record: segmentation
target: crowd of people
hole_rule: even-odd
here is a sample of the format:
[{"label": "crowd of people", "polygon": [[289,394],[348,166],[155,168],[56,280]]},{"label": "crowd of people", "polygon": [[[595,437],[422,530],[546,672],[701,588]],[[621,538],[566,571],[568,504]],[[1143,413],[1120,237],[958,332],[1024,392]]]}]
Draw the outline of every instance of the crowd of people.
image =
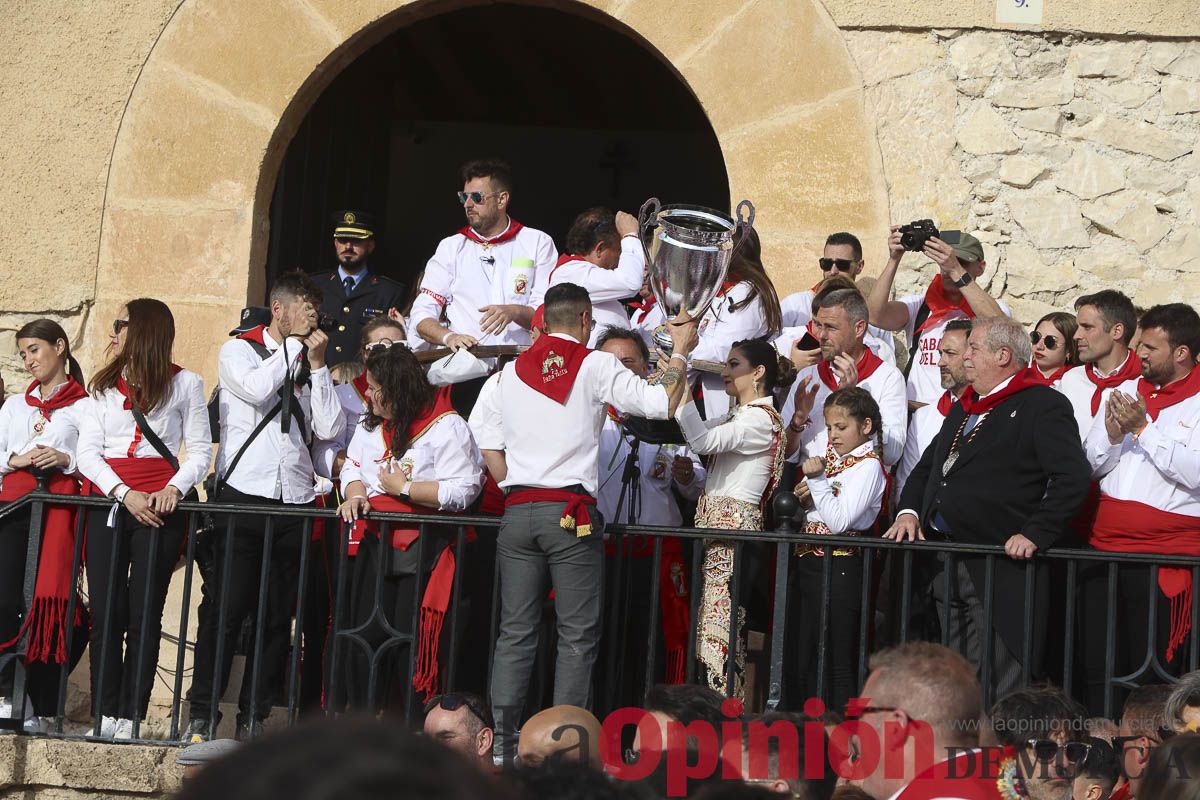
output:
[{"label": "crowd of people", "polygon": [[[289,272],[274,280],[267,308],[248,310],[219,353],[217,391],[207,400],[200,376],[173,363],[174,320],[163,302],[132,298],[115,315],[106,363],[86,382],[60,325],[37,319],[16,332],[16,349],[34,381],[0,408],[2,500],[17,501],[47,476],[50,492],[110,497],[112,505],[86,511],[84,559],[89,602],[71,602],[76,511],[68,504],[48,507],[32,604],[23,597],[28,506],[0,520],[0,641],[24,645],[28,697],[12,697],[13,667],[0,676],[8,716],[26,716],[31,731],[54,712],[59,668],[89,646],[95,737],[134,738],[148,711],[167,589],[189,533],[179,506],[204,480],[210,502],[257,507],[253,513],[221,514],[195,545],[203,585],[185,737],[211,739],[245,619],[256,621],[239,697],[238,738],[255,738],[268,714],[292,638],[297,591],[305,586],[303,695],[324,710],[383,710],[440,693],[450,651],[461,683],[481,691],[466,707],[487,720],[495,759],[511,760],[540,706],[592,708],[600,653],[637,657],[649,625],[661,625],[661,674],[623,682],[618,699],[640,700],[651,682],[683,683],[690,649],[708,689],[745,701],[750,597],[763,589],[765,558],[716,535],[698,542],[700,583],[689,587],[685,542],[664,540],[657,577],[648,540],[605,540],[606,522],[762,532],[778,492],[794,493],[806,514],[794,550],[787,604],[785,707],[798,711],[820,686],[835,709],[857,694],[861,617],[896,617],[856,546],[822,546],[820,535],[999,546],[1005,555],[931,559],[913,589],[929,600],[928,625],[989,680],[989,696],[1007,696],[1044,671],[1052,568],[1036,555],[1064,542],[1102,552],[1200,556],[1200,315],[1183,302],[1141,310],[1116,289],[1091,293],[1027,330],[979,284],[986,267],[982,244],[966,232],[952,245],[932,236],[917,247],[938,269],[924,293],[893,299],[893,285],[908,247],[898,226],[887,243],[888,261],[875,281],[866,280],[863,246],[850,232],[831,233],[817,262],[824,278],[810,290],[778,299],[754,232],[734,253],[726,279],[702,318],[669,318],[651,290],[637,219],[595,207],[577,216],[560,255],[551,237],[512,218],[513,175],[502,161],[465,164],[459,194],[467,225],[437,245],[411,302],[370,264],[378,230],[369,213],[339,211],[333,232],[337,269],[315,276]],[[1079,571],[1079,635],[1089,709],[1103,708],[1113,675],[1135,674],[1149,652],[1161,673],[1181,675],[1193,611],[1191,570],[1138,562],[1114,574],[1098,562]],[[550,592],[557,645],[546,703],[529,695]],[[470,513],[500,516],[498,535],[481,528],[460,541],[452,518]],[[371,512],[413,512],[447,517],[445,525],[382,524]],[[614,628],[604,621],[605,604],[624,591],[637,618]],[[455,590],[472,603],[455,643],[444,626]],[[302,509],[334,506],[345,527],[307,524]],[[498,635],[488,664],[492,566],[498,576]],[[673,421],[674,441],[658,444],[636,432]],[[1115,590],[1116,625],[1101,612]],[[424,350],[451,351],[431,369]],[[642,591],[658,580],[658,609]],[[311,544],[310,568],[302,575],[300,551]]]}]

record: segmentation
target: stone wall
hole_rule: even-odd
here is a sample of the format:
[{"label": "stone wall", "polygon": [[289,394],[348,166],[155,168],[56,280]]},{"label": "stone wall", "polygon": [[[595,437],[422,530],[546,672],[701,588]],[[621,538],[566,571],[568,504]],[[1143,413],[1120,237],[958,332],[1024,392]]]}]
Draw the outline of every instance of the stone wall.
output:
[{"label": "stone wall", "polygon": [[[1105,40],[1065,34],[951,30],[917,31],[848,30],[844,33],[867,86],[867,116],[875,118],[894,223],[931,216],[944,227],[971,230],[986,244],[989,266],[984,285],[1007,302],[1022,321],[1029,324],[1051,309],[1070,309],[1076,295],[1104,287],[1120,288],[1143,306],[1180,300],[1200,305],[1200,154],[1194,151],[1200,137],[1200,42]],[[911,255],[912,268],[901,270],[897,292],[918,291],[933,272],[927,260]],[[887,257],[883,242],[867,247],[876,267]]]},{"label": "stone wall", "polygon": [[128,745],[114,745],[8,735],[0,737],[0,800],[105,800],[120,798],[124,800],[157,800],[168,796],[179,789],[180,768],[175,765],[178,748]]}]

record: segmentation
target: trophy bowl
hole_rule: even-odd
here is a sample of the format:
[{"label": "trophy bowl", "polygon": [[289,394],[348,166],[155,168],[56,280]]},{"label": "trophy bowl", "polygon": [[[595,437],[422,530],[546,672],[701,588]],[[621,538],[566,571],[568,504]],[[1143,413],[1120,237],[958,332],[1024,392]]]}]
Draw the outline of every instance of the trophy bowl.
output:
[{"label": "trophy bowl", "polygon": [[[733,253],[748,235],[754,221],[754,207],[747,199],[739,202],[734,216],[707,207],[683,204],[663,206],[657,198],[649,198],[639,211],[639,232],[649,270],[650,284],[667,319],[675,319],[681,315],[694,320],[706,312],[726,278]],[[669,354],[672,344],[665,328],[654,332],[654,342]]]}]

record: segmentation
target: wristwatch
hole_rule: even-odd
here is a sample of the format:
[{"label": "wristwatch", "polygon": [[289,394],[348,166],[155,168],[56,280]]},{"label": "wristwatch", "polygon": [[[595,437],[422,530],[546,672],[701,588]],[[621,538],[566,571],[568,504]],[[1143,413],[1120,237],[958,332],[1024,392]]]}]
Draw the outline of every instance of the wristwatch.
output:
[{"label": "wristwatch", "polygon": [[953,285],[961,289],[971,283],[973,279],[972,275],[968,272],[964,270],[963,274],[958,280],[953,281]]}]

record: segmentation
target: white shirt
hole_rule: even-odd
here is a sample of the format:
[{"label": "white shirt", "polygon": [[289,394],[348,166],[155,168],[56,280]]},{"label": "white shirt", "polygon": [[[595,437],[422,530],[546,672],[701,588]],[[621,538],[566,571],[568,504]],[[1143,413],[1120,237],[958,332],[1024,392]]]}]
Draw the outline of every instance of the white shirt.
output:
[{"label": "white shirt", "polygon": [[[542,303],[549,276],[557,261],[557,251],[551,238],[541,231],[524,226],[511,241],[486,246],[457,233],[442,240],[427,264],[419,293],[413,304],[410,321],[413,332],[425,318],[438,322],[444,308],[449,322],[449,330],[477,338],[482,345],[530,344],[530,331],[512,322],[499,334],[484,335],[480,325],[482,307],[497,304],[518,304],[535,308]],[[533,259],[534,269],[512,267],[512,261],[518,258]],[[493,264],[482,259],[494,259]]]},{"label": "white shirt", "polygon": [[[755,287],[749,281],[742,281],[731,288],[725,295],[715,298],[703,318],[700,327],[698,344],[689,357],[694,360],[704,360],[722,363],[726,361],[733,344],[738,341],[762,337],[769,332],[760,297],[756,297],[746,305],[734,311],[733,306],[746,300]],[[707,418],[716,419],[723,417],[729,411],[731,399],[725,390],[721,375],[704,372],[700,376]]]},{"label": "white shirt", "polygon": [[897,467],[893,497],[898,499],[902,493],[904,485],[926,449],[939,432],[945,418],[938,408],[938,403],[934,402],[917,409],[911,416],[907,432],[903,454]]},{"label": "white shirt", "polygon": [[549,281],[549,287],[567,282],[579,285],[588,291],[592,304],[592,315],[596,324],[588,343],[588,347],[595,347],[597,340],[607,327],[627,329],[631,326],[624,306],[620,301],[638,294],[642,283],[645,262],[642,246],[635,236],[628,235],[621,238],[621,254],[615,269],[605,269],[580,258],[565,263],[553,269]]},{"label": "white shirt", "polygon": [[[0,408],[0,476],[15,471],[8,463],[11,457],[25,454],[39,444],[68,454],[69,462],[63,473],[70,474],[77,470],[76,451],[82,405],[86,398],[52,412],[40,433],[35,432],[34,426],[41,418],[38,408],[28,404],[25,391],[7,398]],[[65,382],[53,388],[51,398],[69,384]],[[40,399],[42,390],[39,385],[34,390]]]},{"label": "white shirt", "polygon": [[[594,497],[598,483],[599,435],[610,404],[623,413],[654,419],[667,419],[670,401],[664,387],[649,384],[626,368],[613,354],[593,350],[582,360],[576,380],[563,405],[527,386],[515,373],[515,362],[508,364],[493,381],[485,382],[471,417],[471,428],[481,449],[502,450],[506,452],[507,476],[500,484],[501,489],[516,485],[558,489],[581,484]],[[559,332],[545,335],[574,341]]]},{"label": "white shirt", "polygon": [[400,469],[409,481],[438,481],[438,510],[457,512],[465,510],[481,492],[484,480],[484,463],[466,422],[458,414],[449,414],[437,420],[416,441],[412,442],[399,460],[388,457],[381,424],[373,431],[368,431],[360,424],[355,428],[341,473],[342,486],[346,486],[355,481],[363,482],[368,498],[386,493],[378,482],[380,469]]},{"label": "white shirt", "polygon": [[[1200,396],[1194,396],[1161,410],[1156,421],[1150,421],[1136,441],[1127,434],[1118,445],[1110,445],[1102,409],[1093,423],[1085,443],[1085,450],[1095,477],[1100,477],[1100,492],[1116,499],[1135,501],[1169,512],[1200,517]],[[1125,393],[1136,397],[1138,381],[1130,379],[1117,388]]]},{"label": "white shirt", "polygon": [[339,478],[332,473],[337,454],[346,451],[362,417],[366,412],[366,405],[355,386],[350,382],[335,385],[334,390],[342,409],[345,421],[345,426],[341,435],[332,439],[320,439],[313,445],[313,456],[314,468],[317,475],[332,480]]},{"label": "white shirt", "polygon": [[[883,425],[883,457],[885,465],[890,467],[899,461],[904,451],[908,420],[908,411],[904,378],[898,368],[882,362],[869,377],[859,379],[857,385],[870,393],[880,408]],[[781,415],[787,425],[795,411],[795,394],[800,383],[807,376],[810,386],[817,385],[817,392],[808,425],[800,435],[800,449],[788,460],[797,461],[801,452],[811,456],[823,456],[826,431],[823,410],[824,402],[833,391],[821,380],[817,364],[800,371],[788,392]]]},{"label": "white shirt", "polygon": [[[110,388],[97,397],[86,398],[78,403],[80,427],[76,453],[78,472],[98,487],[106,496],[123,482],[105,460],[112,458],[162,458],[138,429],[131,411],[124,408],[125,398],[116,388]],[[202,481],[209,468],[212,457],[211,430],[201,376],[183,369],[171,379],[166,399],[144,416],[147,422],[170,452],[177,457],[186,446],[186,458],[180,460],[180,468],[167,483],[185,495]]]},{"label": "white shirt", "polygon": [[342,435],[346,421],[327,366],[311,371],[310,385],[301,389],[292,399],[302,411],[308,430],[301,430],[293,419],[287,436],[281,430],[281,411],[252,442],[231,476],[226,474],[229,463],[262,419],[278,402],[289,362],[295,370],[299,364],[300,342],[290,338],[282,349],[264,329],[264,344],[273,354],[263,361],[248,341],[236,338],[227,341],[221,348],[218,362],[221,433],[216,469],[230,486],[245,494],[296,504],[308,503],[314,499],[314,467],[308,444],[310,438],[333,440]]},{"label": "white shirt", "polygon": [[[813,316],[812,305],[815,294],[811,289],[788,296],[781,301],[782,321],[783,330],[774,342],[778,351],[786,357],[790,357],[791,348],[796,340],[802,338]],[[864,338],[864,344],[886,363],[895,366],[895,341],[891,333],[875,326],[868,324],[867,332]]]},{"label": "white shirt", "polygon": [[660,326],[666,323],[665,315],[660,304],[656,303],[647,312],[636,308],[630,318],[630,327],[639,333],[652,353],[657,346],[653,339],[653,333]]},{"label": "white shirt", "polygon": [[[828,478],[825,473],[806,479],[809,486],[814,506],[807,516],[807,521],[824,523],[830,530],[830,534],[841,534],[850,531],[864,531],[870,529],[879,515],[887,482],[883,466],[878,459],[868,458],[855,464],[832,478]],[[850,456],[865,456],[873,450],[874,444],[868,441],[853,450],[846,456],[836,456],[836,464]]]},{"label": "white shirt", "polygon": [[[679,506],[671,491],[674,486],[686,499],[697,500],[704,485],[706,473],[698,457],[685,446],[652,444],[640,441],[638,449],[640,504],[636,509],[635,521],[642,525],[680,526],[683,521]],[[627,522],[630,498],[627,490],[621,509],[617,509],[621,498],[625,465],[632,448],[633,437],[626,432],[607,414],[600,435],[599,460],[599,485],[596,504],[606,521],[620,523]],[[678,484],[672,477],[672,464],[676,456],[688,457],[692,460],[694,476],[690,484]]]},{"label": "white shirt", "polygon": [[714,454],[718,456],[710,462],[705,489],[706,495],[725,497],[756,504],[761,502],[773,472],[774,462],[771,452],[772,445],[783,447],[782,433],[777,439],[771,414],[755,406],[771,406],[772,398],[764,397],[736,409],[722,418],[702,420],[694,403],[681,404],[675,416],[692,449],[702,455]]},{"label": "white shirt", "polygon": [[[1086,375],[1086,365],[1080,365],[1069,370],[1063,375],[1055,388],[1067,397],[1071,403],[1076,420],[1079,425],[1081,440],[1086,439],[1096,416],[1102,417],[1104,408],[1113,389],[1103,389],[1100,404],[1094,417],[1091,410],[1091,401],[1097,387]],[[1131,351],[1126,358],[1111,374],[1120,371],[1133,355]],[[1096,374],[1100,377],[1108,377],[1097,370]]]},{"label": "white shirt", "polygon": [[[936,324],[926,328],[922,333],[908,373],[908,400],[921,403],[934,403],[943,391],[940,381],[939,354],[940,342],[946,326],[951,320],[968,318],[965,312],[954,310]],[[905,329],[906,339],[911,345],[917,313],[925,301],[925,294],[906,296],[900,300],[907,308],[908,318]],[[1009,309],[1002,301],[996,300],[1005,315],[1012,316]]]}]

